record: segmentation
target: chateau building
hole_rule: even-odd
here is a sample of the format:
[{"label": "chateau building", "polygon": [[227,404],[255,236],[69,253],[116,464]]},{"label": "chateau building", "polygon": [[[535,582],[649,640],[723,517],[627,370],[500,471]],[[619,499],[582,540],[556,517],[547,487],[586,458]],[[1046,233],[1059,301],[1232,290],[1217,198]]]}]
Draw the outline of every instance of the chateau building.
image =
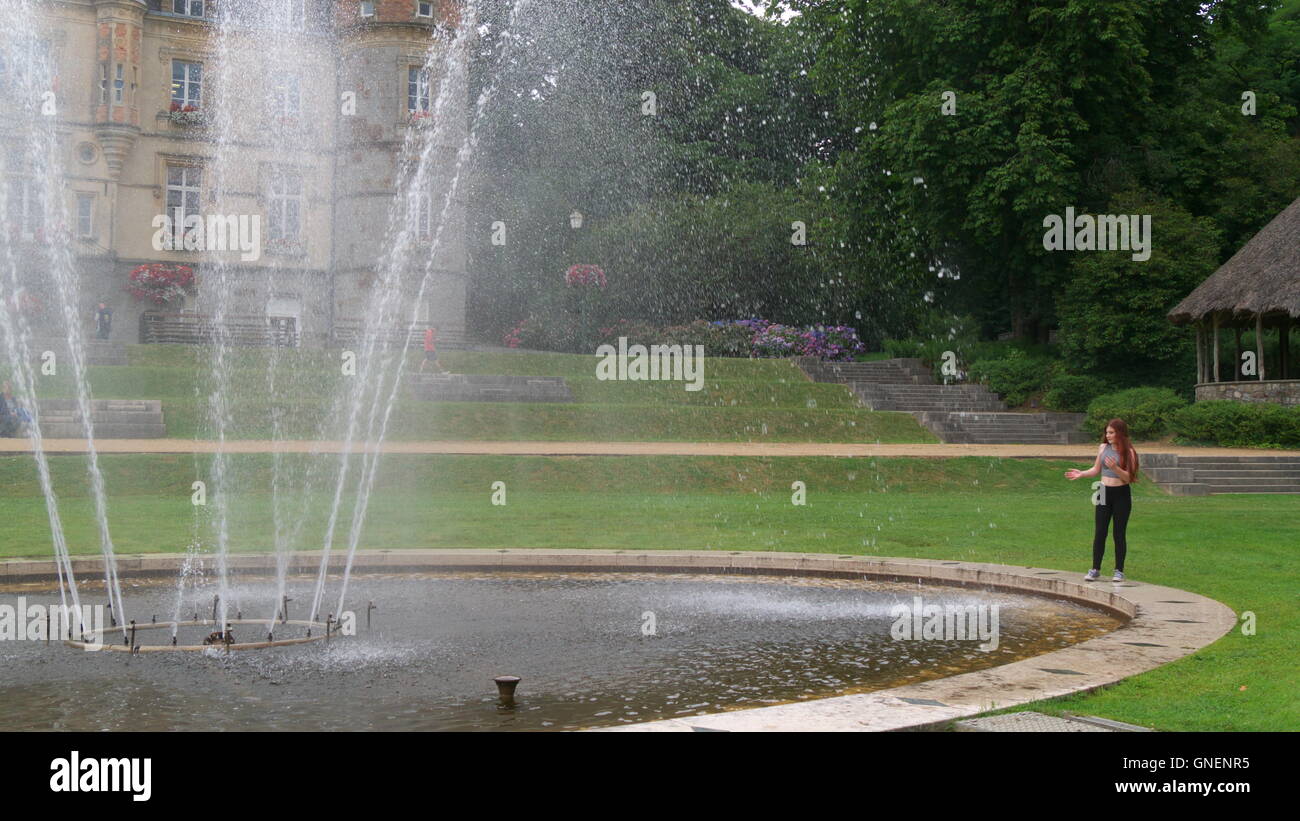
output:
[{"label": "chateau building", "polygon": [[[430,128],[440,68],[425,68],[430,45],[447,55],[462,9],[461,0],[254,0],[257,32],[230,30],[217,37],[218,0],[41,0],[34,27],[53,70],[58,138],[70,226],[42,226],[39,209],[26,209],[24,168],[9,166],[6,227],[31,241],[70,241],[74,246],[87,318],[101,300],[114,309],[113,341],[139,342],[145,313],[207,315],[214,309],[204,277],[214,250],[185,250],[183,242],[158,250],[158,216],[205,217],[210,206],[260,219],[260,248],[253,254],[229,251],[230,295],[223,312],[255,339],[257,327],[280,329],[292,344],[327,344],[360,321],[385,248],[401,168],[399,158],[409,130]],[[433,262],[434,277],[416,314],[452,335],[463,333],[466,277],[463,206],[456,200],[449,208]],[[191,266],[196,273],[196,292],[160,307],[131,295],[129,273],[151,263]],[[436,166],[448,169],[464,136],[467,107],[463,92],[438,111],[454,128],[437,128]],[[415,193],[411,232],[431,253],[443,202],[432,190]],[[210,113],[218,102],[231,113],[218,140]],[[417,270],[401,272],[401,286],[413,291],[424,271],[424,255]],[[0,96],[12,60],[0,53]],[[212,69],[223,58],[227,71]]]}]

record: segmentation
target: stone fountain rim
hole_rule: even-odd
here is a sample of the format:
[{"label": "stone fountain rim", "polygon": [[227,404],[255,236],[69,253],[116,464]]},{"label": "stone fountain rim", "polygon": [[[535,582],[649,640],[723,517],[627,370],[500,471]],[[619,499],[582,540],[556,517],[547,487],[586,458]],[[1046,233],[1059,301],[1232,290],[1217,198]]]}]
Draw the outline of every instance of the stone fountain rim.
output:
[{"label": "stone fountain rim", "polygon": [[[1218,640],[1236,625],[1236,612],[1215,600],[1187,591],[1135,581],[1084,583],[1080,573],[1043,568],[948,560],[774,552],[576,549],[480,549],[359,550],[353,564],[353,572],[490,571],[736,573],[892,580],[1006,591],[1067,600],[1108,611],[1127,620],[1124,625],[1106,635],[1027,659],[980,671],[861,694],[835,696],[794,703],[600,729],[607,731],[857,731],[918,729],[993,710],[1100,688],[1184,657]],[[187,560],[184,554],[120,555],[117,568],[121,578],[171,575]],[[0,562],[0,585],[55,579],[55,563],[50,560],[9,560]],[[276,569],[274,554],[233,554],[227,559],[232,572],[256,574]],[[320,553],[293,553],[289,573],[317,571]],[[88,579],[103,567],[100,557],[74,558],[74,572]],[[342,571],[345,555],[331,556],[331,570]]]}]

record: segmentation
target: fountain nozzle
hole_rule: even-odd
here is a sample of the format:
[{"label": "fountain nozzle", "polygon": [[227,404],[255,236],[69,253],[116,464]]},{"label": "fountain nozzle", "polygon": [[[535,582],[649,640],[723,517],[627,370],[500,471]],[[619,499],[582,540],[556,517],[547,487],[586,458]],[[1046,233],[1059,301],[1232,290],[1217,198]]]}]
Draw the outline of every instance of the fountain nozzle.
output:
[{"label": "fountain nozzle", "polygon": [[510,706],[514,704],[514,696],[516,688],[521,680],[520,676],[506,675],[501,675],[493,678],[498,690],[499,696],[503,704]]}]

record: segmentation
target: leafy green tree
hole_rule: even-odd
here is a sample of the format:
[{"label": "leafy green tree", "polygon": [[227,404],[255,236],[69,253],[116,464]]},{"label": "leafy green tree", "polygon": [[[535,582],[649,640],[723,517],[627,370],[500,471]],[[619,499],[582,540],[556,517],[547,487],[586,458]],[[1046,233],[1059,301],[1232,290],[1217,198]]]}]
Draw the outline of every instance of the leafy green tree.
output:
[{"label": "leafy green tree", "polygon": [[1074,252],[1070,266],[1071,280],[1059,299],[1058,311],[1061,319],[1060,346],[1065,363],[1072,372],[1095,375],[1119,386],[1164,386],[1186,391],[1195,378],[1195,348],[1190,330],[1170,324],[1166,313],[1217,268],[1219,233],[1211,219],[1195,217],[1169,201],[1140,190],[1119,193],[1109,204],[1111,213],[1152,215],[1151,257],[1145,262],[1133,261],[1127,251]]}]

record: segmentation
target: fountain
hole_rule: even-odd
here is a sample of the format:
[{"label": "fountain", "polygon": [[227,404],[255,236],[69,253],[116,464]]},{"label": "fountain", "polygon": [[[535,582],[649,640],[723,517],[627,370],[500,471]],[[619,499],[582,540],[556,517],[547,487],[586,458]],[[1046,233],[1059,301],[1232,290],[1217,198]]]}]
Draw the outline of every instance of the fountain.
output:
[{"label": "fountain", "polygon": [[[490,78],[470,101],[468,68],[476,34],[477,3],[466,0],[453,20],[431,27],[422,53],[384,54],[386,62],[411,61],[408,122],[394,130],[390,111],[366,119],[366,23],[354,39],[329,21],[293,18],[295,4],[229,0],[212,6],[201,106],[183,105],[155,123],[194,165],[178,188],[181,206],[236,221],[268,210],[263,259],[208,244],[191,252],[202,283],[194,303],[210,329],[200,356],[201,437],[218,443],[207,471],[196,473],[207,500],[193,505],[192,535],[183,558],[119,570],[98,454],[82,331],[83,297],[70,244],[0,232],[0,342],[19,402],[35,410],[42,387],[32,319],[22,308],[31,270],[50,271],[54,329],[69,340],[66,368],[87,443],[87,474],[104,578],[76,576],[38,412],[28,431],[54,548],[52,604],[76,608],[89,596],[104,596],[111,618],[106,628],[83,625],[64,645],[95,654],[19,646],[6,691],[12,727],[42,726],[51,704],[93,729],[398,728],[452,729],[573,728],[634,722],[882,688],[1030,657],[1103,634],[1123,620],[1114,613],[1012,593],[943,588],[941,598],[959,607],[1004,606],[1003,654],[995,657],[955,641],[923,646],[886,642],[890,610],[916,593],[911,570],[819,567],[802,557],[766,569],[729,558],[600,557],[601,564],[570,556],[510,564],[510,557],[376,556],[360,552],[395,408],[407,383],[408,347],[424,322],[420,313],[459,225],[458,204],[482,124],[498,90]],[[308,332],[272,319],[254,335],[270,348],[252,367],[238,323],[253,303],[320,288],[313,266],[334,267],[295,241],[323,194],[326,156],[342,157],[344,186],[392,179],[391,189],[357,193],[356,213],[332,214],[333,224],[346,223],[367,270],[351,349],[323,352],[317,363],[352,354],[353,370],[298,369],[301,358],[287,354]],[[43,226],[68,225],[59,125],[40,105],[56,82],[38,32],[37,0],[19,0],[12,25],[0,32],[8,85],[1,127],[14,150],[0,155],[0,175],[25,182],[0,186],[0,214],[34,213]],[[233,459],[228,448],[249,409],[265,410],[272,528],[267,534],[240,534],[240,493],[260,465]],[[281,450],[294,426],[278,398],[297,393],[323,396],[328,409],[313,420],[317,443],[341,430],[338,455],[314,451],[301,460]],[[241,713],[210,685],[213,667],[245,678],[255,708]],[[356,89],[362,113],[312,119]],[[372,701],[354,694],[390,679],[422,682],[414,692],[376,689]],[[503,20],[508,33],[534,4],[515,0]],[[104,715],[115,697],[139,712],[128,721]],[[563,385],[538,383],[536,392],[556,402],[571,398]],[[103,150],[120,166],[126,150],[106,137]],[[200,76],[186,68],[180,80],[185,101]],[[511,60],[513,39],[504,35],[495,60]],[[356,610],[365,609],[365,639],[340,641],[357,635]],[[119,137],[130,128],[107,122],[99,131]],[[132,657],[174,656],[149,668]],[[332,284],[326,307],[331,317],[340,303]],[[43,667],[25,663],[44,652]]]}]

